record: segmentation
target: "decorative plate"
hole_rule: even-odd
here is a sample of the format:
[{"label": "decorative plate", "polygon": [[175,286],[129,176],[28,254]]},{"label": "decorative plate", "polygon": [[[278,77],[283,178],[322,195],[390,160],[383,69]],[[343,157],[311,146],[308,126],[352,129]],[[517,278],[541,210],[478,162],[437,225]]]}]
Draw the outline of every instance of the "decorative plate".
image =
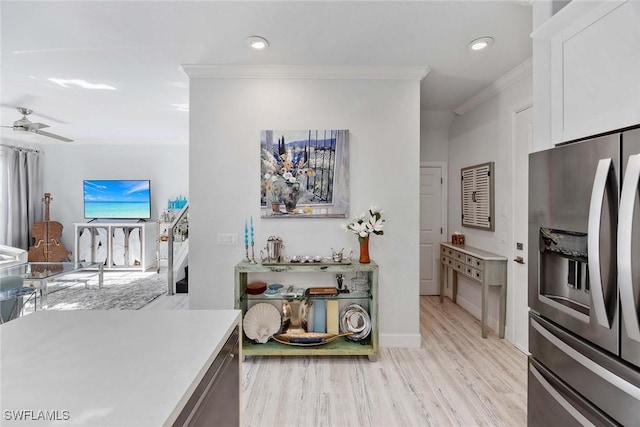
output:
[{"label": "decorative plate", "polygon": [[368,312],[361,306],[357,304],[351,304],[345,308],[340,318],[340,328],[342,332],[346,333],[350,332],[353,334],[346,338],[353,341],[360,341],[366,338],[371,333],[371,321]]},{"label": "decorative plate", "polygon": [[259,343],[266,343],[275,333],[279,331],[281,324],[281,315],[277,308],[268,303],[258,303],[250,308],[246,313],[243,320],[243,329],[247,337]]},{"label": "decorative plate", "polygon": [[331,342],[342,336],[349,336],[353,334],[349,332],[341,334],[317,333],[282,334],[274,335],[273,339],[280,343],[289,345],[306,347],[315,346],[326,344]]}]

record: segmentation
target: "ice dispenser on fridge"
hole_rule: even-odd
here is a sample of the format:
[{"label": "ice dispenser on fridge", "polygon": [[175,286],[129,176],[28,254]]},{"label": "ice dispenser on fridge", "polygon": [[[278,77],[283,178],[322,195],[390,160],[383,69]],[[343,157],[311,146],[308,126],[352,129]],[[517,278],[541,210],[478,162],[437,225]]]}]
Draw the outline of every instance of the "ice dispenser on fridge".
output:
[{"label": "ice dispenser on fridge", "polygon": [[589,321],[590,298],[589,293],[587,243],[587,234],[582,232],[561,230],[541,227],[539,235],[540,267],[540,296],[558,304],[570,310],[574,317],[582,318],[585,322]]}]

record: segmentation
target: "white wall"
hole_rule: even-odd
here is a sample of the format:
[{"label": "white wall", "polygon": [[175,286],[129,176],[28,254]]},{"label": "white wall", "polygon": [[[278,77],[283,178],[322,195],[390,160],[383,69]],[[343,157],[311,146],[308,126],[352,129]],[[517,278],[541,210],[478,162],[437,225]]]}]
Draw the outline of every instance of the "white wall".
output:
[{"label": "white wall", "polygon": [[[513,209],[512,169],[514,113],[532,104],[532,75],[528,75],[463,115],[455,118],[450,128],[449,171],[449,212],[448,235],[455,231],[463,232],[466,237],[466,244],[509,257],[515,244],[512,235],[513,219],[515,215],[526,217],[529,213]],[[495,232],[461,227],[460,168],[490,161],[495,162]],[[481,290],[478,283],[459,275],[457,302],[476,317],[480,317],[481,297]],[[499,303],[498,287],[491,287],[488,304],[489,325],[496,330],[498,325]],[[508,262],[507,308],[512,306],[511,298],[515,294],[509,290],[513,286],[512,273],[512,262]],[[507,329],[506,335],[509,336],[509,327],[513,324],[512,313],[508,308],[506,321]],[[451,295],[451,285],[447,292]]]},{"label": "white wall", "polygon": [[422,110],[420,118],[420,160],[424,162],[426,161],[433,162],[447,162],[449,149],[448,145],[449,137],[449,128],[456,115],[450,111],[426,110]]},{"label": "white wall", "polygon": [[50,205],[50,218],[64,225],[62,241],[69,252],[74,250],[74,230],[73,223],[86,221],[83,216],[83,193],[82,180],[87,179],[151,179],[152,219],[156,220],[167,204],[167,200],[181,194],[188,197],[189,186],[188,175],[188,145],[141,143],[134,141],[115,144],[85,144],[78,142],[63,144],[47,144],[42,146],[43,153],[43,192],[50,192],[53,199]]},{"label": "white wall", "polygon": [[218,233],[237,233],[242,243],[244,220],[253,215],[256,231],[256,257],[270,235],[283,237],[286,254],[330,254],[330,248],[358,249],[356,236],[340,229],[348,219],[260,219],[259,198],[259,136],[262,129],[348,129],[350,149],[350,207],[352,213],[361,213],[373,204],[383,209],[386,222],[385,235],[371,237],[370,251],[372,259],[380,265],[379,288],[379,310],[380,342],[382,346],[419,346],[418,254],[419,250],[419,165],[420,135],[419,84],[418,80],[310,79],[211,79],[190,77],[190,307],[198,309],[228,309],[234,306],[234,265],[244,257],[244,246],[220,246],[216,245]]}]

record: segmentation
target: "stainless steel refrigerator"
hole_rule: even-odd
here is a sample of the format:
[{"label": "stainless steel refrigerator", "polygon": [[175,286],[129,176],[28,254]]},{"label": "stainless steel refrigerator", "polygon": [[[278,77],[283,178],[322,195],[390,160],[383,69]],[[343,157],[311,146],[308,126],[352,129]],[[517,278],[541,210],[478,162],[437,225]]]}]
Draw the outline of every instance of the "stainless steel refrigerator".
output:
[{"label": "stainless steel refrigerator", "polygon": [[529,308],[528,421],[529,426],[613,425],[640,426],[640,129],[633,129],[558,146],[552,149],[531,154],[529,161]]}]

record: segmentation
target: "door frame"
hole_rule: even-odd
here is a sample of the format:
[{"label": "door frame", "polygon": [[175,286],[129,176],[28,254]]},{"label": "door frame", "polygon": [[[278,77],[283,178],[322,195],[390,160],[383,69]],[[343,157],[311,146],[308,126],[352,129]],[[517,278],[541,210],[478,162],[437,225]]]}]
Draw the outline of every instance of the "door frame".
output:
[{"label": "door frame", "polygon": [[[439,161],[420,161],[420,169],[427,167],[440,168],[442,180],[441,195],[441,217],[440,226],[443,230],[440,236],[440,242],[446,242],[447,240],[448,231],[447,227],[448,221],[448,163]],[[436,275],[437,284],[439,283],[440,277],[440,252],[438,248],[437,252]],[[418,296],[420,296],[420,290],[418,286]]]},{"label": "door frame", "polygon": [[[515,317],[519,314],[515,306],[515,295],[514,288],[515,284],[514,280],[515,274],[513,267],[507,269],[508,276],[507,281],[508,286],[507,291],[507,307],[510,307],[511,317],[511,325],[507,329],[508,340],[524,353],[529,355],[528,349],[524,348],[517,344],[515,322]],[[533,99],[528,99],[512,109],[511,116],[511,162],[512,176],[516,174],[515,167],[516,145],[516,126],[517,114],[529,108],[534,108]],[[510,260],[516,259],[516,234],[515,219],[516,205],[515,200],[516,188],[512,184],[511,205],[512,218],[511,225],[511,247],[509,253],[511,257]],[[527,262],[528,247],[530,243],[527,235],[527,246],[524,251],[525,258]],[[535,141],[531,141],[530,153],[535,150]],[[528,316],[528,303],[527,310],[519,315]],[[535,125],[535,111],[532,119]],[[507,320],[509,317],[509,313],[507,313]],[[528,297],[528,290],[525,296]],[[528,196],[528,187],[527,189],[527,198]],[[512,296],[511,300],[508,295]],[[528,212],[526,214],[528,218]]]}]

